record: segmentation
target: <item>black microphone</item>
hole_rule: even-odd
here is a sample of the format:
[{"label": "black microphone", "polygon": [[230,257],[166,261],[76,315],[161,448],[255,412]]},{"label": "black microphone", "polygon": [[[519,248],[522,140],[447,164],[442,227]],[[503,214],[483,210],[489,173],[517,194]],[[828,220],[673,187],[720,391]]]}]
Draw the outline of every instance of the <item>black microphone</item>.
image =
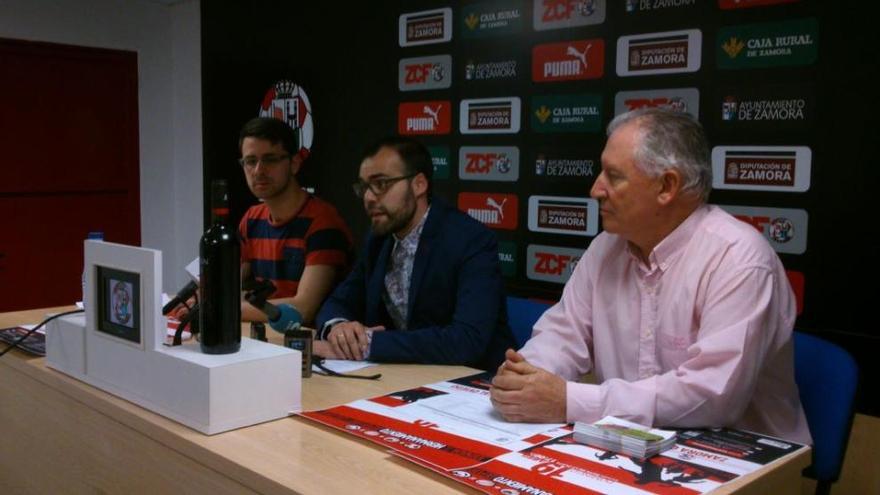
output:
[{"label": "black microphone", "polygon": [[198,289],[198,285],[195,281],[191,281],[183,287],[168,303],[163,306],[161,314],[166,315],[180,304],[186,302],[189,298],[193,296]]},{"label": "black microphone", "polygon": [[188,327],[190,327],[190,332],[193,336],[199,332],[198,322],[199,324],[199,304],[195,303],[189,310],[187,314],[181,318],[172,341],[172,346],[178,346],[182,344],[182,332]]}]

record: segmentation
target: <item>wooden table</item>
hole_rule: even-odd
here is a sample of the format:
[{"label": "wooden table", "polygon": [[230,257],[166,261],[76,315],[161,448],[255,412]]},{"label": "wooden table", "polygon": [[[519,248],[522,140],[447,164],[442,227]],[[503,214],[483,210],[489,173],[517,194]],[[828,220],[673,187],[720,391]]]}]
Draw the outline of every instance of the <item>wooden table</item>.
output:
[{"label": "wooden table", "polygon": [[[0,477],[0,493],[285,493],[344,493],[411,494],[470,492],[465,487],[389,454],[384,449],[294,416],[212,436],[204,435],[46,367],[43,358],[36,358],[15,350],[0,358]],[[411,365],[383,365],[362,371],[365,375],[379,371],[384,375],[380,381],[355,380],[314,375],[303,382],[303,404],[306,409],[319,409],[476,372],[467,367]],[[716,493],[799,493],[801,471],[809,462],[809,451],[791,455],[777,465],[747,476]],[[46,312],[68,307],[0,314],[0,328],[40,321]]]}]

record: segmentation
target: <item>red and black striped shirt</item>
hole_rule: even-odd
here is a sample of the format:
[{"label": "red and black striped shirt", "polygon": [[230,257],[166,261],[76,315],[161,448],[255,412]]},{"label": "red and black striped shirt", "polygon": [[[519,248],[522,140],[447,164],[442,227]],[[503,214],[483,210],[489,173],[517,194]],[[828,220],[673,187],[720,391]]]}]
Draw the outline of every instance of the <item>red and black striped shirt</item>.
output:
[{"label": "red and black striped shirt", "polygon": [[271,297],[292,297],[296,295],[300,279],[306,266],[313,265],[330,265],[339,267],[338,280],[343,279],[351,265],[353,253],[351,232],[333,205],[310,195],[295,217],[283,224],[272,224],[268,207],[264,204],[253,206],[245,214],[240,222],[241,250],[242,262],[249,262],[252,274],[259,279],[269,279],[278,289]]}]

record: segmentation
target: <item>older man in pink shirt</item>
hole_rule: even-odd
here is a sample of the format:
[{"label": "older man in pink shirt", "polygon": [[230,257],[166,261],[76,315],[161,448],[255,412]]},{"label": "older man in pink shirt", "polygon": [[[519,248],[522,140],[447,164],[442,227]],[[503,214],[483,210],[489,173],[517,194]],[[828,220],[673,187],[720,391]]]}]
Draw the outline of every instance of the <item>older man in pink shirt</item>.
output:
[{"label": "older man in pink shirt", "polygon": [[[708,145],[700,124],[685,113],[651,109],[622,114],[609,123],[609,138],[601,158],[603,168],[590,193],[599,203],[605,232],[597,236],[579,262],[559,301],[536,323],[532,337],[519,353],[509,349],[490,390],[493,404],[506,420],[521,422],[595,421],[608,414],[649,425],[677,427],[735,427],[806,443],[811,440],[794,379],[792,332],[795,316],[795,301],[781,262],[764,238],[756,230],[706,202],[712,184]],[[599,385],[577,383],[579,376],[594,371]]]}]

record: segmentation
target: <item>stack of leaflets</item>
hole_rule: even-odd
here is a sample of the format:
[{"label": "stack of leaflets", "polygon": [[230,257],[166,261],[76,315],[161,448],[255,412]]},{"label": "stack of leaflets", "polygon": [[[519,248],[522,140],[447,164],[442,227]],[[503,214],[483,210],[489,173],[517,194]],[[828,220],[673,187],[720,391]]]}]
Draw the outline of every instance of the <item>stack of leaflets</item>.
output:
[{"label": "stack of leaflets", "polygon": [[606,450],[615,452],[639,459],[643,459],[653,456],[670,448],[676,443],[676,432],[667,430],[655,429],[611,416],[607,416],[594,423],[575,422],[573,437],[575,441]]},{"label": "stack of leaflets", "polygon": [[[45,332],[41,329],[32,333],[18,345],[18,348],[29,353],[41,356],[45,356]],[[35,325],[25,325],[23,326],[6,328],[0,329],[0,342],[4,342],[11,345],[29,332]]]}]

